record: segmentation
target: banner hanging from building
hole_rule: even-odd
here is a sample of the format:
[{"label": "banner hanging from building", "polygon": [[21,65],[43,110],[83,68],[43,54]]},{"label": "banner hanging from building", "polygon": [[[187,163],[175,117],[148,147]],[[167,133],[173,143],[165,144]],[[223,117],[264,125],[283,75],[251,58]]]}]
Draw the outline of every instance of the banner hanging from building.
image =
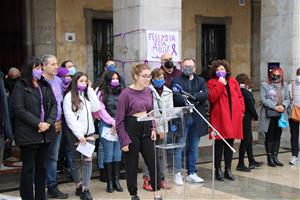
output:
[{"label": "banner hanging from building", "polygon": [[147,60],[150,61],[155,61],[160,62],[160,58],[162,54],[167,53],[167,52],[171,54],[174,62],[180,61],[180,57],[181,53],[180,54],[179,37],[179,32],[177,31],[158,31],[146,30],[147,46]]}]

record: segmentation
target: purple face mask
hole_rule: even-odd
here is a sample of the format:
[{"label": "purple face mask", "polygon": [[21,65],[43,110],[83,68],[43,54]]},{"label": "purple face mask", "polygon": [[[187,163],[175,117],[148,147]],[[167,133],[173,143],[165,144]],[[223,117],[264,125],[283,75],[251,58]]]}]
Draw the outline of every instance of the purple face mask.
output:
[{"label": "purple face mask", "polygon": [[64,77],[63,76],[62,81],[64,85],[68,85],[71,81],[71,78],[69,77]]},{"label": "purple face mask", "polygon": [[40,69],[33,69],[32,71],[32,75],[34,79],[39,80],[41,79],[42,74],[42,70]]},{"label": "purple face mask", "polygon": [[111,80],[111,83],[110,83],[112,87],[118,87],[120,85],[119,80],[115,79],[116,80]]},{"label": "purple face mask", "polygon": [[85,91],[87,86],[87,85],[82,83],[78,83],[77,88],[78,91]]},{"label": "purple face mask", "polygon": [[218,78],[223,77],[223,79],[226,75],[227,74],[226,71],[216,71],[216,75]]}]

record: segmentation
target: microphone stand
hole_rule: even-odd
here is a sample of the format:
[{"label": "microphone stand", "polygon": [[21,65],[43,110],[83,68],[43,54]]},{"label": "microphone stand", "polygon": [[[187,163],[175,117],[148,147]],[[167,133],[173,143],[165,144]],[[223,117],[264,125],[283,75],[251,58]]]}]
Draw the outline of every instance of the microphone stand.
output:
[{"label": "microphone stand", "polygon": [[212,138],[212,199],[214,199],[215,177],[215,172],[214,174],[215,168],[215,136],[219,136],[224,142],[231,150],[234,153],[236,153],[236,150],[232,147],[228,143],[220,134],[208,121],[196,108],[188,99],[188,97],[187,95],[179,94],[185,98],[186,105],[191,108],[190,112],[194,110],[209,126],[213,130],[211,134]]}]

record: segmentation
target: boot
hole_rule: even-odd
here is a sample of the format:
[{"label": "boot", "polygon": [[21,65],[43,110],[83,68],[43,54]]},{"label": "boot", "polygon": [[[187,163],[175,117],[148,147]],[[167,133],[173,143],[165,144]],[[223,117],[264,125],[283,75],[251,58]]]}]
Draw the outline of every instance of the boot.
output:
[{"label": "boot", "polygon": [[117,190],[119,192],[123,192],[123,188],[121,186],[119,182],[120,168],[120,162],[114,162],[113,165],[113,189]]},{"label": "boot", "polygon": [[221,169],[222,168],[215,168],[215,176],[216,180],[223,181],[224,181],[224,177],[222,172]]},{"label": "boot", "polygon": [[273,142],[273,152],[274,150],[273,155],[273,160],[275,165],[280,166],[284,166],[278,159],[278,155],[280,144],[279,142]]},{"label": "boot", "polygon": [[224,177],[230,180],[234,181],[235,179],[231,172],[231,169],[229,168],[225,168]]},{"label": "boot", "polygon": [[107,178],[107,186],[106,190],[108,193],[112,193],[113,191],[113,184],[112,169],[112,163],[104,163],[104,168],[106,172]]},{"label": "boot", "polygon": [[99,180],[102,182],[106,182],[107,180],[106,172],[105,172],[104,168],[100,168],[99,173],[100,175]]},{"label": "boot", "polygon": [[267,154],[267,158],[268,166],[272,167],[276,167],[275,162],[274,164],[274,160],[272,154],[272,144],[273,143],[269,142],[265,144],[265,146]]}]

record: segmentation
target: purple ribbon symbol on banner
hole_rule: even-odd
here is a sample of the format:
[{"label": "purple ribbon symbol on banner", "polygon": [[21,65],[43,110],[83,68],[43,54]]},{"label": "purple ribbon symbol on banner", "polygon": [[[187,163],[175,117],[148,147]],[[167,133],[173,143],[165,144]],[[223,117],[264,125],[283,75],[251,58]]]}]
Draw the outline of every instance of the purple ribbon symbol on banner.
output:
[{"label": "purple ribbon symbol on banner", "polygon": [[175,56],[177,56],[176,47],[176,45],[174,44],[172,44],[172,51],[171,55],[173,55],[174,52]]}]

